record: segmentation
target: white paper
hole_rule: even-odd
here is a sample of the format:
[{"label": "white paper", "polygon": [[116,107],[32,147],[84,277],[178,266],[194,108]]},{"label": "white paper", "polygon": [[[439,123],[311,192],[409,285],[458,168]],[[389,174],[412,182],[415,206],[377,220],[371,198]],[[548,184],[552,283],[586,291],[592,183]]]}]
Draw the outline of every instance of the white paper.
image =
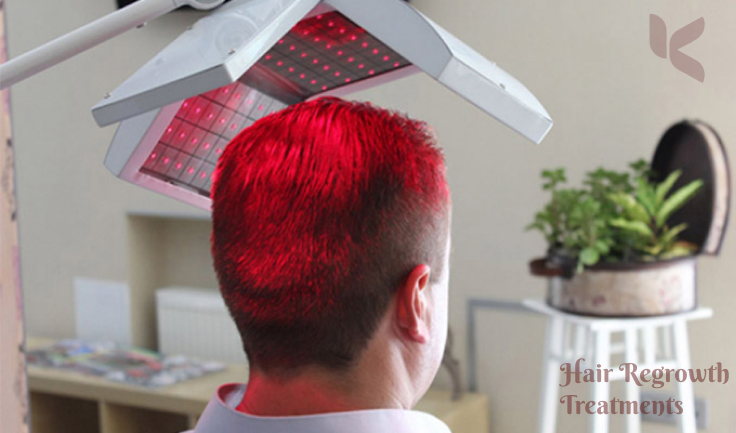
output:
[{"label": "white paper", "polygon": [[76,317],[76,326],[77,338],[88,341],[110,341],[122,344],[131,344],[130,288],[127,284],[119,282],[99,280],[77,277],[74,281]]}]

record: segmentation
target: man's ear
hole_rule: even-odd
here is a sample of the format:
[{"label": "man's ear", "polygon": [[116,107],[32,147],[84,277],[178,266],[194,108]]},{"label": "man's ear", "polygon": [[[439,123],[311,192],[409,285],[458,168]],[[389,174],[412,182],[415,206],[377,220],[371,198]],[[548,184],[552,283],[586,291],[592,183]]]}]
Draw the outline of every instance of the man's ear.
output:
[{"label": "man's ear", "polygon": [[429,287],[430,273],[430,266],[423,264],[414,268],[405,282],[403,286],[399,287],[396,296],[396,305],[397,321],[401,332],[412,341],[420,343],[427,343],[429,336],[428,315],[429,311],[427,303],[428,299],[427,287]]}]

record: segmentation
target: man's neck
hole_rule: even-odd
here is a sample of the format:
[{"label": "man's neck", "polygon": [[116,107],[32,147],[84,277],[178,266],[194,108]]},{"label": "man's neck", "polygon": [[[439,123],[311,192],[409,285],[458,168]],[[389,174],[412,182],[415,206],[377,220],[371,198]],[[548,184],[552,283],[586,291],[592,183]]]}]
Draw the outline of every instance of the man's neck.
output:
[{"label": "man's neck", "polygon": [[378,327],[377,335],[369,343],[354,366],[348,371],[334,371],[319,367],[311,366],[305,367],[287,378],[267,374],[252,368],[244,397],[237,409],[242,412],[258,416],[294,416],[345,411],[394,408],[399,409],[411,409],[417,400],[426,390],[415,389],[417,362],[409,356],[415,351],[397,340],[385,337],[391,330],[391,321],[386,317]]},{"label": "man's neck", "polygon": [[245,394],[237,409],[242,412],[258,416],[294,416],[358,410],[386,408],[404,408],[404,404],[390,392],[383,392],[381,386],[365,386],[355,383],[357,378],[346,375],[331,375],[309,369],[303,373],[287,379],[281,379],[255,372],[251,373]]},{"label": "man's neck", "polygon": [[317,367],[305,367],[296,374],[286,378],[266,374],[252,369],[244,397],[238,407],[239,411],[258,416],[293,416],[357,410],[396,408],[401,409],[410,409],[415,403],[417,392],[411,385],[411,373],[399,352],[395,350],[385,350],[382,346],[379,350],[374,346],[383,342],[370,344],[358,363],[348,372],[336,372]]}]

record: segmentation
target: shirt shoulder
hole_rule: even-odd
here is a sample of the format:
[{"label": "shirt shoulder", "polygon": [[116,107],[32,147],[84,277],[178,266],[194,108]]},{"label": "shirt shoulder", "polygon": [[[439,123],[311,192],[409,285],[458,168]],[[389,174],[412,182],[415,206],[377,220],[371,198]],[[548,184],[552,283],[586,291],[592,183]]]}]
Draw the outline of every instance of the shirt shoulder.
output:
[{"label": "shirt shoulder", "polygon": [[449,426],[434,416],[424,412],[398,409],[377,409],[337,412],[300,416],[264,417],[251,415],[237,411],[236,408],[244,395],[245,385],[237,384],[230,384],[220,387],[207,406],[194,430],[182,433],[381,433],[385,432],[400,433],[451,433]]}]

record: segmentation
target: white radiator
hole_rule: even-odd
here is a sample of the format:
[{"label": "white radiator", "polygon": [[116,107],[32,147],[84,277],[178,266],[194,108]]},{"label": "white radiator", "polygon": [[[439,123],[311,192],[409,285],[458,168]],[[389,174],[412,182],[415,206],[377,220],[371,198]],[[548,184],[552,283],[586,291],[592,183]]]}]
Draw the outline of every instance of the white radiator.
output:
[{"label": "white radiator", "polygon": [[218,290],[183,287],[167,287],[156,290],[156,302],[159,351],[169,355],[180,354],[198,358],[202,360],[214,360],[230,363],[245,363],[246,359],[237,329],[228,312]]}]

